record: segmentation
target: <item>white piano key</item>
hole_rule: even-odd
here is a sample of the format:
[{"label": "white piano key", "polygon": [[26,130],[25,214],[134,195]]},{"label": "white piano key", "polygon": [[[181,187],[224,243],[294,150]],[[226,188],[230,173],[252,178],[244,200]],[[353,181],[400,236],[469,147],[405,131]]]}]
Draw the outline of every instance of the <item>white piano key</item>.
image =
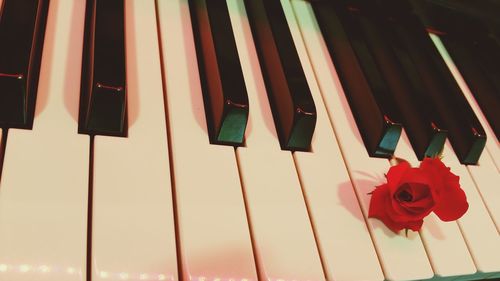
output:
[{"label": "white piano key", "polygon": [[[475,274],[476,268],[470,254],[458,225],[456,222],[443,222],[433,213],[424,219],[424,223],[421,230],[419,231],[433,269],[435,273],[436,277],[449,277]],[[395,156],[405,160],[410,163],[412,167],[418,167],[420,163],[412,149],[406,133],[404,130],[395,152]],[[445,165],[449,165],[447,159],[443,159]]]},{"label": "white piano key", "polygon": [[460,164],[450,145],[449,141],[447,141],[443,153],[445,162],[451,169],[451,171],[460,177],[460,185],[466,194],[469,208],[463,217],[458,220],[459,225],[466,243],[479,273],[474,276],[480,277],[487,276],[500,271],[500,261],[497,254],[500,252],[500,237],[490,216],[486,208],[481,199],[481,197],[474,184],[474,182],[467,170],[466,166]]},{"label": "white piano key", "polygon": [[474,111],[485,131],[487,135],[486,149],[483,152],[481,159],[485,153],[485,152],[489,152],[493,161],[494,161],[498,171],[500,169],[500,153],[499,144],[491,127],[487,121],[485,116],[482,112],[479,106],[475,100],[470,90],[460,72],[454,63],[451,57],[442,42],[438,36],[434,34],[430,34],[431,38],[438,50],[451,72],[458,84],[467,100]]},{"label": "white piano key", "polygon": [[310,4],[300,0],[296,0],[294,4],[303,3],[303,8],[309,11],[303,15],[308,15],[310,24],[299,22],[299,26],[322,93],[323,101],[327,108],[331,123],[335,131],[346,164],[358,198],[380,261],[387,280],[404,280],[430,278],[434,275],[418,232],[410,232],[407,238],[404,234],[394,234],[377,219],[367,219],[370,198],[368,194],[378,185],[385,182],[384,174],[389,168],[389,164],[385,159],[370,158],[367,153],[344,94],[340,82],[325,44],[322,38]]},{"label": "white piano key", "polygon": [[92,239],[92,280],[178,280],[172,193],[169,168],[169,156],[164,107],[160,57],[157,34],[155,0],[125,1],[126,35],[127,88],[129,128],[127,138],[100,136],[95,137],[94,148]]},{"label": "white piano key", "polygon": [[[312,143],[312,153],[304,152],[295,152],[294,156],[311,217],[311,221],[315,230],[316,238],[321,255],[326,276],[328,280],[383,280],[384,276],[351,182],[321,96],[297,23],[307,26],[312,26],[309,7],[302,1],[287,1],[283,3],[295,43],[315,102],[317,114],[317,120],[315,132]],[[363,265],[363,270],[358,270],[359,263]]]},{"label": "white piano key", "polygon": [[469,165],[467,167],[484,202],[488,210],[490,215],[495,223],[497,230],[500,234],[500,205],[498,199],[500,196],[500,189],[492,183],[496,183],[500,181],[499,167],[500,152],[496,138],[494,133],[481,110],[462,76],[438,36],[434,35],[430,35],[441,55],[444,59],[466,98],[485,129],[487,134],[487,142],[486,147],[481,156],[477,165]]},{"label": "white piano key", "polygon": [[201,89],[192,32],[189,9],[187,0],[157,0],[158,21],[161,33],[161,43],[164,68],[171,151],[178,227],[180,260],[182,276],[178,279],[189,280],[257,280],[257,275],[248,225],[235,155],[232,147],[209,144]]},{"label": "white piano key", "polygon": [[249,117],[249,123],[246,135],[246,147],[240,147],[236,150],[244,191],[259,272],[260,280],[321,280],[325,279],[303,196],[291,153],[280,149],[266,92],[243,1],[239,0],[231,0],[227,2],[237,46],[248,92],[251,111]]},{"label": "white piano key", "polygon": [[21,281],[28,280],[51,281],[86,280],[87,191],[88,187],[89,136],[77,135],[77,125],[80,73],[84,18],[85,1],[52,0],[50,4],[33,130],[9,130],[8,140],[0,189],[0,280],[10,280]]},{"label": "white piano key", "polygon": [[500,234],[500,188],[498,188],[498,184],[500,181],[500,175],[491,157],[487,153],[483,153],[478,162],[478,165],[469,165],[467,167],[480,194],[496,227],[498,233]]}]

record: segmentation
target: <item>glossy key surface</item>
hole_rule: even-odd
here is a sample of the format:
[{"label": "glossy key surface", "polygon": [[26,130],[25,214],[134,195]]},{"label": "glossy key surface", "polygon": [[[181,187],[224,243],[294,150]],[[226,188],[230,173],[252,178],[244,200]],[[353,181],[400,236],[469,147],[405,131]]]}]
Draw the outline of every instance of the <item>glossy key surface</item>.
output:
[{"label": "glossy key surface", "polygon": [[0,14],[0,127],[31,128],[32,124],[40,69],[41,59],[49,1],[45,0],[3,0]]},{"label": "glossy key surface", "polygon": [[125,21],[123,0],[87,0],[83,56],[79,122],[79,129],[81,133],[125,136],[127,131],[126,114],[126,82],[124,28]]},{"label": "glossy key surface", "polygon": [[211,142],[224,144],[239,145],[243,143],[245,130],[247,123],[249,109],[247,92],[235,43],[227,5],[225,0],[190,0],[190,6],[193,30],[196,46],[201,80],[202,84],[210,138]]},{"label": "glossy key surface", "polygon": [[9,129],[0,187],[0,229],[0,280],[25,281],[86,281],[87,195],[88,191],[89,137],[77,133],[78,98],[79,94],[78,83],[80,76],[80,67],[85,1],[52,0],[49,10],[43,58],[40,70],[40,81],[34,119],[33,130]]},{"label": "glossy key surface", "polygon": [[121,138],[106,136],[95,136],[93,144],[92,204],[91,237],[91,252],[87,258],[89,263],[91,281],[152,280],[178,280],[176,247],[175,242],[174,212],[169,164],[168,137],[166,130],[158,39],[155,14],[155,4],[153,0],[125,0],[127,20],[126,25],[127,54],[129,95],[130,114],[128,115],[130,127],[127,138]]},{"label": "glossy key surface", "polygon": [[245,4],[257,50],[259,57],[261,69],[263,73],[269,98],[282,148],[292,150],[308,150],[314,131],[316,120],[316,109],[291,35],[286,18],[279,0],[246,0]]},{"label": "glossy key surface", "polygon": [[[380,72],[379,79],[383,79],[387,86],[386,92],[376,91],[377,103],[383,108],[396,107],[390,112],[403,122],[404,128],[408,135],[414,151],[420,160],[427,156],[432,157],[438,155],[442,149],[448,132],[444,129],[443,123],[432,103],[427,90],[423,85],[418,74],[411,65],[411,60],[397,40],[393,40],[392,26],[393,22],[390,16],[385,15],[384,9],[371,1],[361,0],[347,0],[342,2],[346,6],[352,16],[351,21],[355,21],[358,27],[359,36],[366,42],[366,46]],[[345,24],[349,26],[353,24]]]},{"label": "glossy key surface", "polygon": [[200,79],[197,65],[195,45],[192,31],[189,4],[187,0],[156,0],[158,25],[163,65],[165,96],[167,107],[170,160],[172,177],[174,181],[173,197],[175,201],[178,256],[179,280],[257,280],[257,275],[252,245],[235,154],[233,147],[209,144]]},{"label": "glossy key surface", "polygon": [[[402,234],[398,235],[394,234],[377,219],[367,219],[370,196],[367,194],[372,191],[377,184],[384,179],[383,175],[390,166],[387,160],[369,157],[345,94],[342,89],[335,63],[332,64],[332,60],[323,36],[310,27],[301,25],[301,31],[308,36],[305,42],[319,85],[322,90],[321,95],[329,116],[330,122],[335,132],[343,158],[363,216],[356,216],[360,220],[365,221],[386,280],[406,280],[427,279],[433,277],[434,273],[431,267],[420,237],[419,233],[409,233],[408,238]],[[309,15],[314,22],[314,13]]]},{"label": "glossy key surface", "polygon": [[447,67],[444,61],[431,41],[423,24],[416,16],[408,3],[389,0],[380,0],[377,4],[387,8],[386,12],[395,20],[391,28],[395,35],[392,39],[403,45],[414,68],[420,76],[423,83],[430,93],[431,100],[443,121],[443,124],[448,131],[449,137],[457,156],[462,164],[476,164],[484,148],[486,141],[486,133],[471,108]]},{"label": "glossy key surface", "polygon": [[360,11],[355,7],[351,7],[338,3],[326,2],[313,2],[313,8],[324,39],[334,62],[337,67],[343,86],[357,123],[367,151],[373,157],[391,157],[399,139],[402,127],[401,122],[397,120],[395,104],[390,104],[387,100],[387,93],[390,89],[381,73],[378,65],[368,48],[367,43],[363,37],[356,13]]},{"label": "glossy key surface", "polygon": [[500,106],[500,43],[495,38],[495,27],[483,19],[483,14],[487,12],[482,7],[481,14],[470,14],[465,11],[453,9],[452,7],[437,5],[434,3],[413,2],[416,10],[430,31],[431,32],[439,35],[446,48],[471,90],[474,96],[488,120],[488,122],[492,128],[497,139],[500,134],[500,116],[498,109]]}]

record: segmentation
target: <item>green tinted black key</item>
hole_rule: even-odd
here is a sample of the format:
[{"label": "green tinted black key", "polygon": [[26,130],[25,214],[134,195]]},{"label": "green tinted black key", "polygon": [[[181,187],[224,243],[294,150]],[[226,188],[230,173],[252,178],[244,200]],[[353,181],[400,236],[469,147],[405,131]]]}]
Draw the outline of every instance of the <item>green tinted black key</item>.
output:
[{"label": "green tinted black key", "polygon": [[282,148],[289,150],[309,150],[316,123],[316,108],[289,28],[280,0],[244,0],[258,54],[276,127]]},{"label": "green tinted black key", "polygon": [[233,145],[237,146],[243,144],[249,110],[248,97],[236,46],[227,5],[225,0],[189,0],[194,37],[197,53],[200,76],[202,84],[204,99],[207,124],[211,143]]},{"label": "green tinted black key", "polygon": [[[423,85],[418,74],[414,69],[404,47],[399,44],[397,40],[393,40],[394,35],[391,30],[394,23],[391,17],[385,14],[383,7],[379,7],[370,0],[344,0],[358,26],[360,35],[365,40],[367,48],[380,71],[387,86],[387,90],[383,92],[376,92],[377,102],[381,108],[398,108],[391,112],[402,122],[416,156],[421,160],[425,157],[437,156],[442,151],[447,135],[447,131],[443,129],[442,122],[428,96],[428,91]],[[352,31],[353,23],[345,23],[350,26]]]},{"label": "green tinted black key", "polygon": [[422,82],[428,90],[430,99],[443,122],[444,127],[448,130],[448,135],[455,152],[461,163],[466,164],[476,164],[484,148],[486,141],[486,135],[484,130],[447,66],[428,34],[425,27],[412,10],[405,9],[398,7],[406,1],[396,0],[379,0],[378,2],[394,20],[394,24],[391,25],[395,35],[393,39],[398,41],[405,49],[411,61]]},{"label": "green tinted black key", "polygon": [[372,157],[390,158],[393,154],[401,134],[402,125],[398,115],[396,106],[389,94],[390,88],[380,68],[380,64],[370,51],[370,46],[363,33],[363,20],[358,7],[348,6],[343,2],[335,2],[326,1],[322,2],[313,2],[313,8],[327,46],[336,68],[349,104],[368,153]]}]

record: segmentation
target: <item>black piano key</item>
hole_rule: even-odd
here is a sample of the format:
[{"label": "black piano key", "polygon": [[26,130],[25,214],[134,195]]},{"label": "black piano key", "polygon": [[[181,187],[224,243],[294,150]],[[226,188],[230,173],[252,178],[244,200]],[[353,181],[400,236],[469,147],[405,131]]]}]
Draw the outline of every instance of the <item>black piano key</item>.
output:
[{"label": "black piano key", "polygon": [[[482,52],[487,51],[480,47],[476,48],[473,44],[466,44],[444,34],[441,38],[451,56],[472,92],[481,109],[498,139],[500,135],[500,114],[498,110],[500,107],[500,89],[495,85],[496,81],[491,79],[494,74],[487,71],[491,68],[482,59],[478,58],[479,54],[476,52]],[[500,76],[497,76],[497,81],[500,80]],[[500,52],[500,48],[495,51]],[[500,69],[500,65],[496,66]]]},{"label": "black piano key", "polygon": [[4,0],[0,16],[0,127],[31,128],[33,123],[33,119],[39,76],[45,29],[49,4],[49,0]]},{"label": "black piano key", "polygon": [[80,133],[119,136],[126,136],[127,132],[126,103],[126,78],[124,28],[125,23],[124,14],[124,0],[87,0],[86,10],[83,59],[82,64],[82,77],[80,103],[79,126]]},{"label": "black piano key", "polygon": [[495,133],[498,141],[500,137],[500,114],[498,110],[500,107],[500,43],[489,37],[484,36],[482,40],[478,40],[477,44],[473,44],[475,48],[474,53],[479,55],[479,59],[477,61],[485,77],[487,77],[488,81],[492,85],[492,89],[489,91],[473,91],[473,93],[488,121]]},{"label": "black piano key", "polygon": [[225,0],[190,0],[189,2],[198,60],[205,104],[207,123],[211,142],[220,144],[239,145],[243,144],[245,129],[247,124],[249,109],[248,96],[234,37],[227,5]]},{"label": "black piano key", "polygon": [[[421,160],[425,157],[436,156],[441,152],[445,142],[447,132],[442,127],[440,119],[437,115],[435,109],[428,102],[427,92],[412,69],[406,67],[406,59],[399,46],[391,46],[392,40],[388,24],[382,16],[383,12],[371,1],[357,0],[345,1],[356,17],[362,34],[373,57],[386,81],[388,89],[385,96],[381,96],[382,101],[388,103],[387,107],[398,107],[398,111],[393,113],[402,121],[416,155]],[[398,57],[403,60],[404,65],[398,62]]]},{"label": "black piano key", "polygon": [[[433,3],[414,1],[412,2],[419,17],[423,19],[428,29],[437,32],[446,48],[465,80],[467,84],[486,117],[496,135],[497,139],[500,133],[500,116],[497,109],[500,107],[500,43],[495,41],[494,36],[494,26],[489,22],[483,22],[484,17],[476,13],[471,15],[467,10],[461,9],[456,9],[451,2],[445,1],[444,5],[437,5],[437,3]],[[481,9],[495,10],[489,4]]]},{"label": "black piano key", "polygon": [[460,162],[464,164],[476,164],[484,148],[486,141],[486,135],[481,125],[439,53],[429,37],[425,28],[413,12],[398,8],[398,3],[405,2],[398,0],[378,0],[379,4],[384,7],[394,20],[392,28],[395,35],[394,39],[400,42],[405,48],[430,95],[431,100],[438,112],[448,133],[449,139]]},{"label": "black piano key", "polygon": [[[450,18],[446,18],[437,19],[434,12],[436,9],[449,11],[455,14],[460,14],[461,17],[474,18],[479,20],[496,26],[500,26],[500,6],[500,2],[496,0],[484,0],[480,1],[460,0],[428,0],[424,1],[418,0],[410,0],[413,8],[426,9],[425,14],[421,14],[422,10],[418,11],[419,17],[425,16],[425,24],[429,23],[427,20],[434,22],[437,20],[445,22],[450,20]],[[431,16],[431,18],[427,18],[427,16]],[[431,8],[431,10],[427,9]]]},{"label": "black piano key", "polygon": [[[401,45],[396,41],[392,41],[391,48],[400,64],[402,73],[406,79],[402,80],[405,84],[406,88],[398,93],[398,100],[400,100],[400,107],[403,112],[405,125],[406,130],[413,148],[419,160],[421,160],[425,157],[434,157],[440,154],[442,150],[448,134],[448,132],[440,115],[430,96],[431,92],[426,88],[419,74],[413,65],[411,58]],[[389,41],[393,38],[391,32],[388,32]],[[410,96],[405,95],[409,89]]]},{"label": "black piano key", "polygon": [[477,56],[477,62],[492,85],[495,89],[497,100],[500,96],[500,42],[496,42],[496,41],[485,34],[481,35],[483,36],[473,37],[471,52]]},{"label": "black piano key", "polygon": [[389,88],[381,72],[377,63],[368,48],[363,36],[358,17],[352,14],[358,12],[355,7],[349,7],[337,5],[332,2],[313,2],[313,8],[322,33],[339,75],[350,106],[369,155],[373,157],[379,157],[390,158],[393,154],[400,136],[402,128],[395,105],[391,99],[387,99]]},{"label": "black piano key", "polygon": [[274,119],[282,148],[289,150],[309,150],[316,123],[316,108],[294,43],[288,25],[283,9],[279,0],[244,0],[258,54]]}]

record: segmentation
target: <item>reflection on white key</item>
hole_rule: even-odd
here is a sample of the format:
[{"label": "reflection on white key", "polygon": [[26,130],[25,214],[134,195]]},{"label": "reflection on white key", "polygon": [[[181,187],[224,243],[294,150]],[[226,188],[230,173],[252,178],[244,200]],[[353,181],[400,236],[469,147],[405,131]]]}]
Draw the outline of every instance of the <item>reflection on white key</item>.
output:
[{"label": "reflection on white key", "polygon": [[[377,256],[344,162],[324,105],[305,47],[302,41],[300,30],[293,17],[294,11],[298,22],[304,28],[317,28],[311,20],[309,6],[303,1],[290,1],[286,0],[283,4],[300,58],[311,88],[317,111],[317,120],[314,137],[312,143],[312,153],[300,152],[295,152],[294,155],[314,228],[324,267],[327,280],[383,280],[384,278]],[[364,270],[358,270],[361,263]]]},{"label": "reflection on white key", "polygon": [[[432,212],[424,221],[420,234],[430,260],[433,269],[437,277],[444,277],[468,275],[476,273],[476,269],[464,239],[456,222],[443,222]],[[404,130],[395,152],[395,157],[404,159],[413,167],[418,167],[420,164],[412,148],[405,131]],[[448,166],[448,159],[444,157],[443,162]],[[452,170],[453,174],[456,171]]]},{"label": "reflection on white key", "polygon": [[170,178],[168,147],[164,107],[160,57],[156,25],[156,13],[154,0],[129,1],[125,1],[126,20],[126,46],[128,111],[129,129],[127,138],[96,136],[94,146],[94,163],[92,237],[92,280],[162,280],[178,280],[172,193]]},{"label": "reflection on white key", "polygon": [[500,164],[500,150],[494,133],[477,103],[472,94],[464,79],[438,36],[434,35],[430,35],[441,55],[444,59],[450,70],[460,87],[464,95],[467,99],[481,123],[487,134],[487,144],[479,160],[477,165],[469,165],[468,169],[472,176],[476,185],[489,212],[496,225],[497,230],[500,234],[500,206],[499,202],[500,194],[500,190],[495,183],[500,182],[500,176],[499,172]]},{"label": "reflection on white key", "polygon": [[[370,158],[365,148],[339,81],[330,56],[320,33],[310,4],[303,3],[308,7],[310,20],[315,25],[304,25],[299,22],[301,30],[322,94],[323,100],[327,108],[331,123],[335,130],[336,135],[357,194],[363,213],[366,219],[370,198],[369,193],[378,185],[385,181],[384,174],[389,168],[389,163],[385,159]],[[386,279],[393,280],[427,279],[434,275],[418,233],[412,232],[406,238],[403,234],[397,235],[393,233],[379,221],[375,219],[367,219],[368,227],[382,266]]]},{"label": "reflection on white key", "polygon": [[85,1],[52,0],[50,4],[33,130],[9,130],[8,140],[0,189],[0,280],[19,281],[29,280],[46,281],[59,281],[86,280],[86,252],[89,137],[77,134],[77,125],[80,73],[84,19]]},{"label": "reflection on white key", "polygon": [[447,141],[444,150],[443,155],[447,165],[451,168],[451,171],[460,177],[460,185],[466,194],[469,205],[469,209],[463,217],[458,220],[458,223],[478,271],[477,277],[485,278],[493,272],[500,273],[500,259],[497,257],[500,252],[500,237],[491,218],[488,213],[479,193],[476,188],[472,179],[465,166],[460,164],[450,145],[449,141]]},{"label": "reflection on white key", "polygon": [[248,92],[251,111],[246,136],[246,147],[237,148],[237,154],[254,244],[254,248],[261,280],[321,280],[325,279],[303,196],[291,153],[280,149],[260,69],[244,4],[242,0],[229,0],[228,6],[239,55]]},{"label": "reflection on white key", "polygon": [[257,276],[249,230],[234,150],[231,146],[210,145],[207,131],[200,83],[188,4],[188,0],[158,0],[157,4],[164,69],[170,134],[175,196],[177,209],[178,230],[182,275],[178,278],[184,280],[224,281],[257,280]]}]

